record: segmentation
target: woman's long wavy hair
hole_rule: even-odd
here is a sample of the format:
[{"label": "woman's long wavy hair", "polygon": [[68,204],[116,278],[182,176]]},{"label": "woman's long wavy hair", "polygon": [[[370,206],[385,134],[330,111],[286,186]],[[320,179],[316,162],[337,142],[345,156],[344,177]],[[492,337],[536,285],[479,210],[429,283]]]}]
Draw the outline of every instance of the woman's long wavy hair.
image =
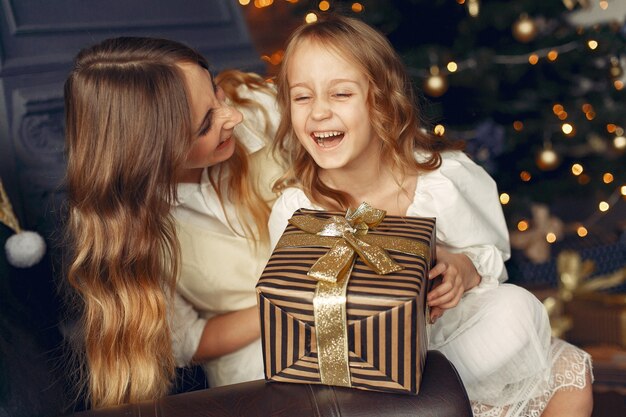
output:
[{"label": "woman's long wavy hair", "polygon": [[[462,148],[462,143],[449,141],[443,138],[429,134],[423,126],[411,80],[401,59],[387,39],[382,34],[358,19],[335,15],[329,15],[313,23],[300,26],[289,38],[277,78],[278,102],[281,113],[281,120],[276,136],[275,147],[287,160],[288,172],[274,185],[277,192],[289,186],[299,186],[312,201],[328,208],[345,210],[350,206],[349,196],[345,193],[327,186],[319,178],[318,172],[319,168],[297,139],[291,121],[288,69],[295,51],[306,41],[321,45],[352,63],[364,73],[369,82],[368,101],[370,119],[373,129],[381,141],[382,159],[391,166],[393,172],[399,172],[402,177],[409,173],[436,170],[441,164],[441,151]],[[430,155],[426,160],[416,161],[414,152],[423,151]],[[403,178],[397,178],[399,184]]]},{"label": "woman's long wavy hair", "polygon": [[79,53],[65,85],[67,180],[69,196],[69,217],[67,233],[69,250],[68,281],[76,291],[81,314],[83,390],[91,407],[95,408],[155,398],[167,394],[174,376],[174,361],[171,347],[167,308],[168,298],[174,290],[178,270],[179,246],[169,208],[176,198],[176,184],[192,142],[192,121],[186,83],[178,63],[195,63],[208,69],[207,61],[195,51],[179,43],[162,39],[122,37],[106,40]]}]

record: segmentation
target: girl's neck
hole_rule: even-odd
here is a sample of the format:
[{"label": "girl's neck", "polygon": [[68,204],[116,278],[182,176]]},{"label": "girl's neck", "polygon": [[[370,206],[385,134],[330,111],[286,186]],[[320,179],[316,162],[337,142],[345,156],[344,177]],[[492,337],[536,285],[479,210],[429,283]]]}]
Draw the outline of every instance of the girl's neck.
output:
[{"label": "girl's neck", "polygon": [[320,177],[328,186],[346,193],[351,199],[350,205],[356,207],[361,203],[366,202],[375,207],[386,211],[390,215],[406,215],[408,207],[412,203],[418,175],[409,173],[403,176],[401,172],[394,172],[387,165],[379,163],[375,166],[352,168],[344,168],[340,170],[324,170],[320,171]]}]

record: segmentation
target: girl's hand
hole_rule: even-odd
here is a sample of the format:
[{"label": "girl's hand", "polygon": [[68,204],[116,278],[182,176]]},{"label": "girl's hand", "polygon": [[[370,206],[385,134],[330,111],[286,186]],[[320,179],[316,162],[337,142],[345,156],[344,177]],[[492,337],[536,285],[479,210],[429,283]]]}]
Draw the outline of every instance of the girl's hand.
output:
[{"label": "girl's hand", "polygon": [[430,322],[434,323],[438,318],[442,316],[445,310],[456,306],[465,292],[479,284],[481,279],[470,259],[465,255],[461,253],[457,254],[450,252],[439,245],[436,246],[437,255],[437,264],[429,271],[429,281],[441,276],[440,282],[433,287],[429,292],[427,296],[427,302],[430,309]]}]

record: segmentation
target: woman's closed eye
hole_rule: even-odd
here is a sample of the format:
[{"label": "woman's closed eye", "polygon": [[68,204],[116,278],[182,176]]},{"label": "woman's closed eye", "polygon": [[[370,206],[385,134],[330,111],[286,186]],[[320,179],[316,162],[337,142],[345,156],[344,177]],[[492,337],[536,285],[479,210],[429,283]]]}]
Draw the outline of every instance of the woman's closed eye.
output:
[{"label": "woman's closed eye", "polygon": [[210,109],[206,114],[197,132],[197,136],[204,136],[211,129],[214,115],[214,109]]}]

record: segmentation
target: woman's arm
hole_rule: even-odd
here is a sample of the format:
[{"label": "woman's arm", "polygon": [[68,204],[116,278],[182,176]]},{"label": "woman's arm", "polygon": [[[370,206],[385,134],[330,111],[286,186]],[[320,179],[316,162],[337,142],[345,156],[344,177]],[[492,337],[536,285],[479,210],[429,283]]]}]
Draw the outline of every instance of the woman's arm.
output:
[{"label": "woman's arm", "polygon": [[192,304],[179,294],[174,293],[173,315],[170,325],[172,337],[172,346],[177,366],[184,367],[193,362],[200,362],[219,357],[244,347],[260,337],[260,322],[256,306],[215,316],[208,319],[202,318]]},{"label": "woman's arm", "polygon": [[226,313],[208,319],[205,325],[196,351],[193,357],[193,362],[200,362],[222,356],[240,349],[260,338],[260,324],[257,307],[253,306],[245,309]]}]

